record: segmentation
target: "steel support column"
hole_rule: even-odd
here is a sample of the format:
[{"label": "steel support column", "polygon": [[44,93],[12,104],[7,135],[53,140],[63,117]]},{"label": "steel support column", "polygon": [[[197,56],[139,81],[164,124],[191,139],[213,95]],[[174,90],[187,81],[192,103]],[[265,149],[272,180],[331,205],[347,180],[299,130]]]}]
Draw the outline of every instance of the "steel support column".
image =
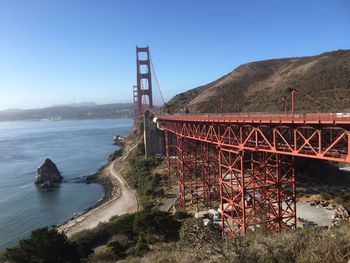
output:
[{"label": "steel support column", "polygon": [[296,200],[295,185],[294,162],[293,157],[266,153],[256,152],[258,153],[250,153],[254,156],[251,174],[254,179],[253,190],[255,197],[254,201],[255,207],[253,208],[255,216],[254,224],[258,224],[259,227],[272,230],[279,231],[287,227],[296,228]]},{"label": "steel support column", "polygon": [[200,171],[200,165],[198,157],[199,157],[198,152],[197,141],[193,140],[186,139],[183,137],[179,136],[177,144],[178,154],[178,172],[179,178],[180,202],[180,208],[183,210],[191,210],[193,207],[198,208],[199,202],[203,202],[203,184]]},{"label": "steel support column", "polygon": [[179,205],[182,210],[185,210],[185,191],[184,172],[184,138],[181,136],[177,136],[176,151],[177,149],[177,172],[178,178],[179,198]]},{"label": "steel support column", "polygon": [[199,143],[200,149],[200,156],[198,162],[202,177],[202,196],[203,202],[206,207],[211,207],[214,200],[218,200],[219,196],[219,181],[217,177],[218,175],[218,171],[217,148],[209,143],[201,142]]},{"label": "steel support column", "polygon": [[245,201],[246,192],[245,183],[243,161],[243,151],[235,151],[231,149],[227,149],[219,148],[219,165],[220,187],[220,206],[222,230],[223,234],[227,234],[230,236],[235,236],[242,232],[243,236],[246,232]]},{"label": "steel support column", "polygon": [[175,157],[176,159],[177,153],[176,138],[173,133],[170,132],[166,130],[164,130],[164,135],[165,153],[165,157],[167,169],[168,176],[170,176],[172,171],[172,167],[176,162]]},{"label": "steel support column", "polygon": [[189,211],[194,209],[198,210],[198,209],[211,206],[213,200],[218,200],[218,195],[219,185],[217,176],[218,172],[217,152],[216,148],[211,145],[182,137],[178,135],[177,148],[177,152],[179,184],[180,198],[179,203],[181,209]]},{"label": "steel support column", "polygon": [[258,229],[265,230],[269,229],[279,231],[287,227],[291,227],[295,228],[296,220],[296,209],[294,165],[292,157],[275,154],[256,152],[245,152],[221,148],[219,153],[220,197],[221,201],[220,207],[222,218],[222,232],[231,236],[244,235],[249,231],[253,232]]}]

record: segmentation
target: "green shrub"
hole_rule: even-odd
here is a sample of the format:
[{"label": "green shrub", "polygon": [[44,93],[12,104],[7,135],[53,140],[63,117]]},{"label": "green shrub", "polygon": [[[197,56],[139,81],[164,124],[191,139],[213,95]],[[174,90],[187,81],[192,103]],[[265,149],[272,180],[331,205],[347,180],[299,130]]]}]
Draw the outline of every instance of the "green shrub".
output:
[{"label": "green shrub", "polygon": [[143,158],[145,159],[139,159],[131,160],[130,163],[131,168],[126,176],[131,186],[135,188],[137,191],[139,198],[142,207],[154,207],[154,199],[160,196],[160,197],[164,196],[164,191],[159,188],[160,184],[163,179],[160,174],[151,175],[151,170],[161,162],[154,158],[153,159],[149,159]]},{"label": "green shrub", "polygon": [[109,221],[106,226],[108,232],[110,236],[117,234],[123,234],[129,236],[127,237],[132,237],[133,235],[133,223],[135,216],[135,214],[125,214],[113,219]]},{"label": "green shrub", "polygon": [[125,254],[125,249],[118,241],[114,240],[107,242],[107,248],[118,258],[122,258]]},{"label": "green shrub", "polygon": [[67,237],[62,233],[56,232],[58,231],[54,229],[50,229],[46,228],[42,228],[32,231],[30,238],[23,240],[21,240],[17,246],[6,250],[4,257],[11,262],[25,263],[36,262],[80,262],[81,255],[77,244],[69,241]]},{"label": "green shrub", "polygon": [[[101,253],[101,258],[104,254],[109,258],[112,251],[116,258],[121,258],[128,254],[139,253],[143,253],[147,251],[148,243],[152,244],[158,241],[170,241],[178,239],[178,232],[180,228],[180,222],[176,220],[172,214],[155,209],[138,211],[133,214],[127,214],[113,217],[108,223],[101,223],[95,228],[88,230],[84,230],[73,235],[72,238],[85,253],[87,253],[97,246],[103,244],[110,240],[107,244],[108,251],[105,253]],[[122,247],[118,241],[109,239],[117,235],[125,235],[129,240],[127,247]]]},{"label": "green shrub", "polygon": [[75,241],[80,245],[81,244],[87,247],[93,248],[101,244],[103,244],[114,235],[118,234],[122,234],[126,235],[131,238],[133,238],[133,228],[134,214],[125,214],[120,216],[114,217],[107,223],[101,223],[96,227],[92,229],[86,230],[81,231],[73,235],[72,235],[71,239]]},{"label": "green shrub", "polygon": [[147,241],[145,237],[146,236],[142,234],[138,236],[138,240],[135,247],[135,254],[139,256],[142,256],[140,255],[144,254],[144,252],[148,251],[149,248],[148,247]]},{"label": "green shrub", "polygon": [[180,223],[174,219],[170,213],[158,210],[152,210],[144,211],[136,213],[133,227],[134,233],[139,235],[143,234],[152,235],[160,235],[165,237],[165,239],[177,239],[178,235],[178,231],[180,227]]},{"label": "green shrub", "polygon": [[328,200],[332,199],[332,195],[329,193],[325,192],[321,192],[320,194],[322,199]]},{"label": "green shrub", "polygon": [[193,217],[191,216],[192,215],[188,213],[183,211],[176,211],[174,214],[174,219],[177,220],[181,220]]}]

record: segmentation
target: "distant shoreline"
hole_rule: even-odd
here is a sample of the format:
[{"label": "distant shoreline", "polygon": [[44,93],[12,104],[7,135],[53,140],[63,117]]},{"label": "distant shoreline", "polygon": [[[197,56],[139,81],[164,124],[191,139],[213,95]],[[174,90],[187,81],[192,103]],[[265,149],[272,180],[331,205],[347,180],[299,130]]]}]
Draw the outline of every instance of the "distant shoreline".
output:
[{"label": "distant shoreline", "polygon": [[131,119],[134,117],[125,116],[119,117],[121,116],[115,117],[109,116],[111,117],[106,117],[88,118],[73,118],[55,119],[16,119],[6,120],[0,119],[0,123],[7,122],[41,122],[50,121],[54,122],[59,121],[75,121],[94,120],[99,120],[118,119]]},{"label": "distant shoreline", "polygon": [[88,106],[79,106],[59,105],[50,107],[33,109],[18,109],[6,110],[0,111],[0,121],[15,121],[28,120],[26,121],[35,120],[71,120],[98,119],[121,118],[131,118],[134,116],[133,103],[115,103],[113,104],[92,105]]}]

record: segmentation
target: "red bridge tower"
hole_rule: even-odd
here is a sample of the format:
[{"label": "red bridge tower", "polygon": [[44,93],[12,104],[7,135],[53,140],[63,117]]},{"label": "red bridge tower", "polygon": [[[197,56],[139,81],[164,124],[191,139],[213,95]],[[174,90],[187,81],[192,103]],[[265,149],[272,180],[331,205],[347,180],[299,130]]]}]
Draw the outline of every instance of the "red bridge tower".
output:
[{"label": "red bridge tower", "polygon": [[152,89],[151,69],[150,62],[150,56],[149,47],[136,47],[137,83],[133,90],[134,102],[135,115],[137,116],[142,114],[149,108],[153,108]]}]

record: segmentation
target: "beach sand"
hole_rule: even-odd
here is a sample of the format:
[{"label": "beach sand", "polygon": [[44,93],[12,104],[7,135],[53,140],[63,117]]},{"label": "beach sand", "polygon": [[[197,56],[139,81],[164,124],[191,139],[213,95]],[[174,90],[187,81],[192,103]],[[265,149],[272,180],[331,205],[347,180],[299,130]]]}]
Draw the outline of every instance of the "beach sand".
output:
[{"label": "beach sand", "polygon": [[102,176],[110,176],[114,180],[115,180],[118,186],[116,191],[112,191],[114,192],[111,198],[105,202],[98,206],[70,220],[64,224],[59,227],[58,226],[58,230],[65,233],[69,237],[73,234],[82,230],[86,229],[90,229],[95,227],[101,222],[107,222],[112,217],[116,215],[120,215],[128,213],[132,213],[138,211],[139,207],[136,191],[129,186],[124,178],[117,171],[118,164],[116,160],[111,162],[106,166],[102,172]]}]

